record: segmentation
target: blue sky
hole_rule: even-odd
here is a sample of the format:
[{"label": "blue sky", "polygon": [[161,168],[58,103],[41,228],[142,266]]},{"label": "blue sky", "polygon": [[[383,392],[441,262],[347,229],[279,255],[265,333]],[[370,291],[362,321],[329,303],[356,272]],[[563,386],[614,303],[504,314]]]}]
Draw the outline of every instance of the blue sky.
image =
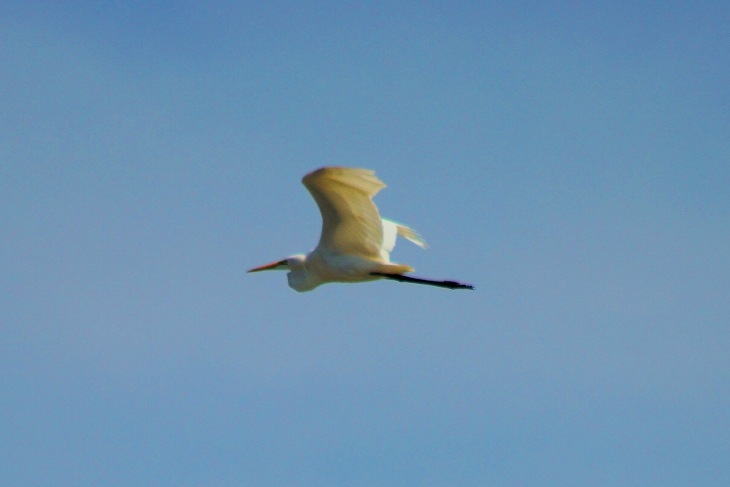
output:
[{"label": "blue sky", "polygon": [[[0,9],[0,388],[0,484],[30,486],[403,486],[567,486],[717,486],[730,484],[730,133],[730,9],[725,2],[460,2],[383,3],[302,2],[22,2],[8,1]],[[401,241],[392,258],[416,267],[417,275],[474,282],[476,292],[460,292],[388,282],[324,286],[311,293],[294,293],[282,273],[247,275],[246,268],[313,248],[319,235],[319,213],[299,179],[311,169],[330,164],[372,168],[389,185],[376,199],[382,214],[415,227],[431,244],[427,252]]]}]

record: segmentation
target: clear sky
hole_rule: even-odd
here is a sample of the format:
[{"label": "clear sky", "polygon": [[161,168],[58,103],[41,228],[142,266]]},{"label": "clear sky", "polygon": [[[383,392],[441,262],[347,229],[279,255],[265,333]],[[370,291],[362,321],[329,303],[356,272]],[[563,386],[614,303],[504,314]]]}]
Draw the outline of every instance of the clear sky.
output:
[{"label": "clear sky", "polygon": [[[727,1],[457,2],[34,2],[5,0],[0,7],[0,480],[2,486],[725,486],[730,484],[730,10]],[[382,214],[415,227],[431,245],[427,252],[401,241],[392,258],[416,267],[418,276],[472,281],[477,291],[455,291],[391,282],[324,286],[303,295],[288,289],[284,273],[245,274],[247,268],[313,248],[319,235],[319,213],[299,179],[309,170],[331,164],[371,168],[389,185],[376,199]]]}]

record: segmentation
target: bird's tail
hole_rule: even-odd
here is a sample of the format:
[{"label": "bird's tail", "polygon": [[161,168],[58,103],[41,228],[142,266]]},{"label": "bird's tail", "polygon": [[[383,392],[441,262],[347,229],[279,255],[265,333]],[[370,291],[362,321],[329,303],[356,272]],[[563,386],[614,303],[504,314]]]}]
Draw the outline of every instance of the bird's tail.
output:
[{"label": "bird's tail", "polygon": [[410,272],[413,272],[415,269],[410,266],[404,264],[388,263],[386,264],[381,264],[373,271],[380,274],[395,275],[399,275]]},{"label": "bird's tail", "polygon": [[425,241],[422,236],[409,227],[401,224],[397,224],[397,229],[398,235],[402,236],[416,245],[424,249],[428,247]]}]

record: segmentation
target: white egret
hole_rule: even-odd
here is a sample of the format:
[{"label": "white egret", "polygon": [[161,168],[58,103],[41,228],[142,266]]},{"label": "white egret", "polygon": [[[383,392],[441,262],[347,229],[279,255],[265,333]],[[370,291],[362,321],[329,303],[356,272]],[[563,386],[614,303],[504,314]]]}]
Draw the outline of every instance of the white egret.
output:
[{"label": "white egret", "polygon": [[320,239],[315,249],[305,255],[300,254],[251,269],[247,272],[257,272],[267,270],[288,270],[288,282],[290,287],[299,292],[310,291],[322,284],[333,282],[366,282],[384,278],[404,282],[424,284],[454,289],[473,289],[473,286],[452,281],[440,281],[410,277],[403,274],[414,271],[411,266],[390,262],[390,252],[394,249],[398,234],[422,248],[426,247],[424,240],[417,233],[407,226],[382,218],[372,199],[386,185],[377,178],[373,170],[343,167],[323,167],[305,175],[302,181],[318,205],[323,221]]}]

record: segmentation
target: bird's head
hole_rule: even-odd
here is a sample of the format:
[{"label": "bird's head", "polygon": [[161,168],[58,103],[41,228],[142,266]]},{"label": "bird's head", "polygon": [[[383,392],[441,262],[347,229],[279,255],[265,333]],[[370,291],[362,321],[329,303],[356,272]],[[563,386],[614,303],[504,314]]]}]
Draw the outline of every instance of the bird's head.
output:
[{"label": "bird's head", "polygon": [[276,261],[249,269],[247,272],[257,272],[269,270],[288,270],[292,271],[303,267],[305,259],[305,255],[294,255],[282,260]]},{"label": "bird's head", "polygon": [[287,279],[290,287],[300,292],[311,290],[323,283],[316,274],[308,271],[307,267],[306,256],[298,254],[279,261],[274,262],[250,269],[248,272],[256,272],[268,270],[288,270]]}]

